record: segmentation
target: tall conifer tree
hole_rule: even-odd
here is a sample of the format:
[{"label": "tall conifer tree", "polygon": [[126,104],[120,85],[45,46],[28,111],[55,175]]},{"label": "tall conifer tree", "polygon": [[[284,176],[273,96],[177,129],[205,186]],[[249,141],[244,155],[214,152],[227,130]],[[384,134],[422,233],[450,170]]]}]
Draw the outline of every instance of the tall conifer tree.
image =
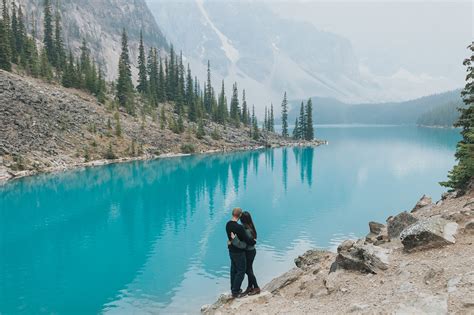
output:
[{"label": "tall conifer tree", "polygon": [[305,103],[301,102],[300,111],[298,122],[299,122],[299,126],[298,133],[297,132],[298,139],[305,139],[306,130],[307,126],[305,109],[304,104]]},{"label": "tall conifer tree", "polygon": [[134,114],[133,95],[133,88],[131,71],[129,55],[128,40],[128,36],[124,28],[122,34],[122,51],[119,60],[119,66],[118,73],[119,75],[116,86],[116,96],[118,100],[120,106],[125,108],[129,114]]},{"label": "tall conifer tree", "polygon": [[462,139],[458,143],[455,156],[458,163],[449,173],[447,182],[440,183],[442,185],[453,189],[466,190],[474,180],[474,42],[470,42],[472,43],[467,47],[470,52],[470,56],[464,60],[463,64],[466,68],[467,75],[465,80],[466,84],[461,94],[461,95],[466,106],[458,110],[462,113],[461,114],[455,126],[463,128],[461,130]]},{"label": "tall conifer tree", "polygon": [[240,111],[238,93],[237,83],[234,83],[233,88],[233,94],[231,99],[230,110],[230,118],[235,127],[239,127],[240,123]]},{"label": "tall conifer tree", "polygon": [[289,136],[288,131],[288,106],[287,95],[285,91],[281,107],[282,113],[282,135],[283,137],[287,137]]},{"label": "tall conifer tree", "polygon": [[242,113],[241,115],[242,119],[242,123],[246,126],[250,125],[249,124],[248,109],[246,98],[246,94],[245,89],[243,89],[242,102]]},{"label": "tall conifer tree", "polygon": [[50,64],[55,65],[56,63],[57,55],[55,50],[55,46],[53,36],[53,21],[51,4],[51,0],[44,0],[44,6],[43,10],[44,20],[44,33],[43,40],[45,52],[48,60]]},{"label": "tall conifer tree", "polygon": [[66,56],[64,48],[64,44],[62,36],[62,34],[61,17],[59,12],[59,8],[56,8],[55,22],[54,37],[54,45],[55,59],[53,63],[52,64],[59,70],[63,70],[63,66],[65,62],[66,58]]},{"label": "tall conifer tree", "polygon": [[147,69],[146,60],[145,49],[143,41],[143,35],[141,30],[140,33],[139,51],[138,60],[138,80],[137,91],[145,96],[148,92],[148,84]]},{"label": "tall conifer tree", "polygon": [[306,104],[306,118],[305,135],[305,139],[308,140],[313,140],[314,138],[314,133],[313,120],[312,113],[313,111],[312,102],[311,98],[309,98]]}]

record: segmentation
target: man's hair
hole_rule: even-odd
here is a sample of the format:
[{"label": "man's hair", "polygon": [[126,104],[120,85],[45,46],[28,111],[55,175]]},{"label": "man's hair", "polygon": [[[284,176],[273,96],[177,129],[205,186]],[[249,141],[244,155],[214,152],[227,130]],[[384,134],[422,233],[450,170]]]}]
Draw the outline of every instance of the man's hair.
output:
[{"label": "man's hair", "polygon": [[240,208],[234,208],[232,211],[232,216],[237,217],[235,218],[239,218],[240,217],[242,213],[242,209]]}]

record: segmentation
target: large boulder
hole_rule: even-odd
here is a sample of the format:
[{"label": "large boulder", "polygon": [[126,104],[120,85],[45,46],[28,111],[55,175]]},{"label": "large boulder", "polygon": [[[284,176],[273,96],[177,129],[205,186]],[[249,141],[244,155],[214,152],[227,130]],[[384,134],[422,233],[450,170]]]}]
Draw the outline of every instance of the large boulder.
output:
[{"label": "large boulder", "polygon": [[458,228],[458,224],[454,222],[445,220],[439,216],[421,220],[403,230],[400,236],[402,244],[407,251],[411,251],[417,249],[423,249],[439,247],[456,243],[455,242],[455,237]]},{"label": "large boulder", "polygon": [[388,262],[389,250],[369,244],[365,244],[363,240],[359,240],[355,242],[350,240],[342,243],[337,249],[338,253],[335,263],[338,270],[340,268],[348,270],[354,270],[366,273],[376,273],[380,270],[386,270],[388,267]]},{"label": "large boulder", "polygon": [[424,195],[423,195],[420,200],[416,203],[415,207],[411,210],[412,213],[417,211],[422,208],[433,205],[432,200],[432,198],[428,196]]},{"label": "large boulder", "polygon": [[394,239],[399,238],[401,232],[406,228],[417,222],[418,220],[417,218],[410,214],[405,211],[399,214],[394,217],[389,217],[387,220],[387,228],[388,236],[390,239]]}]

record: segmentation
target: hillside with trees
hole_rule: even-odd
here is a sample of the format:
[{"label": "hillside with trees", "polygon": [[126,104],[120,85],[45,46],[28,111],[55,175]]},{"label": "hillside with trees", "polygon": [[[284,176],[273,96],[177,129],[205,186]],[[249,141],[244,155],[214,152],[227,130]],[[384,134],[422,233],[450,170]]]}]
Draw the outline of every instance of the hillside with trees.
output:
[{"label": "hillside with trees", "polygon": [[459,109],[463,107],[463,102],[450,102],[436,107],[422,114],[417,120],[417,124],[421,126],[429,126],[448,127],[452,127],[459,118],[460,117],[460,113]]},{"label": "hillside with trees", "polygon": [[[406,125],[416,125],[420,117],[426,113],[438,107],[448,104],[462,104],[460,93],[461,89],[423,97],[416,99],[403,102],[377,103],[350,104],[339,101],[335,99],[319,97],[311,97],[313,105],[313,115],[315,124],[383,124]],[[290,102],[291,109],[289,113],[289,118],[292,123],[299,115],[299,112],[301,100],[294,100]]]}]

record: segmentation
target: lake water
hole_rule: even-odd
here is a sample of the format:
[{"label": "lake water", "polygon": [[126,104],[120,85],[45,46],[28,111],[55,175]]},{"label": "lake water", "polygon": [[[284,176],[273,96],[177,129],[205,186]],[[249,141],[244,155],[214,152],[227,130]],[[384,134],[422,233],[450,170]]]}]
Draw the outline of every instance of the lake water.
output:
[{"label": "lake water", "polygon": [[0,188],[0,314],[49,314],[144,313],[199,313],[200,305],[213,302],[219,293],[229,290],[229,261],[226,245],[225,224],[233,207],[239,206],[253,213],[259,237],[255,272],[261,285],[290,268],[296,256],[313,247],[334,249],[341,240],[367,235],[369,219],[384,222],[388,215],[410,209],[424,192],[437,199],[444,190],[438,184],[455,162],[453,155],[460,131],[409,127],[320,126],[316,128],[317,137],[328,140],[330,144],[313,149],[292,148],[177,158],[114,165],[56,174],[41,175],[12,182]]}]

